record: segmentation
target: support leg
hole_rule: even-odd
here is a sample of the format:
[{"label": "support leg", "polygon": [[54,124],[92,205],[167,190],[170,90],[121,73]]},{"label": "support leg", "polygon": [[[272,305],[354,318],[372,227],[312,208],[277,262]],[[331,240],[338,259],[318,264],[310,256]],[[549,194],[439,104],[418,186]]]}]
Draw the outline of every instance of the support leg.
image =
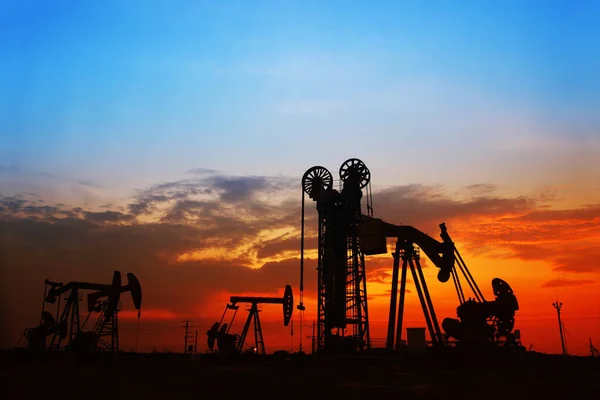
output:
[{"label": "support leg", "polygon": [[430,335],[431,339],[434,344],[437,344],[437,337],[433,328],[432,322],[428,310],[421,287],[421,285],[412,260],[412,248],[411,250],[411,254],[408,260],[411,270],[412,275],[420,302],[422,307],[426,322]]},{"label": "support leg", "polygon": [[420,264],[419,259],[415,258],[416,269],[418,273],[421,282],[424,295],[429,312],[436,338],[439,344],[443,344],[443,338],[438,322],[428,288]]},{"label": "support leg", "polygon": [[256,304],[253,304],[250,310],[241,335],[238,342],[237,347],[237,353],[240,354],[243,352],[243,348],[247,335],[251,323],[255,313],[257,310]]},{"label": "support leg", "polygon": [[403,315],[405,298],[406,286],[406,278],[408,266],[408,260],[404,257],[403,261],[401,277],[400,298],[399,302],[398,311],[397,325],[396,334],[396,351],[399,352],[401,348],[401,342],[403,323]]},{"label": "support leg", "polygon": [[396,244],[396,249],[393,255],[394,260],[393,265],[392,283],[390,301],[390,307],[388,323],[387,337],[386,346],[388,351],[393,351],[394,345],[394,339],[396,320],[395,321],[396,313],[397,301],[398,279],[399,271],[400,247],[398,241]]},{"label": "support leg", "polygon": [[258,354],[266,354],[264,343],[258,310],[256,310],[254,320],[255,347]]}]

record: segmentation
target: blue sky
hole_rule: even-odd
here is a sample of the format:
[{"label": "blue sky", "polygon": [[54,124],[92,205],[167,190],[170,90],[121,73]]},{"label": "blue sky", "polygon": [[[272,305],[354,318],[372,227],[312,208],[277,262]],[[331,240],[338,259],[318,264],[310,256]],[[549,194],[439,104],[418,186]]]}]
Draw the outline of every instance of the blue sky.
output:
[{"label": "blue sky", "polygon": [[[109,2],[73,1],[23,1],[0,5],[0,139],[0,165],[98,183],[98,187],[119,189],[120,196],[139,187],[175,177],[196,166],[242,174],[300,174],[314,164],[325,164],[333,170],[347,157],[363,157],[383,185],[403,180],[466,185],[487,180],[510,183],[517,176],[527,183],[550,184],[547,168],[556,167],[553,178],[567,181],[596,165],[600,120],[600,46],[600,3],[579,1],[386,1],[129,1]],[[489,160],[496,160],[504,166],[501,172]]]}]

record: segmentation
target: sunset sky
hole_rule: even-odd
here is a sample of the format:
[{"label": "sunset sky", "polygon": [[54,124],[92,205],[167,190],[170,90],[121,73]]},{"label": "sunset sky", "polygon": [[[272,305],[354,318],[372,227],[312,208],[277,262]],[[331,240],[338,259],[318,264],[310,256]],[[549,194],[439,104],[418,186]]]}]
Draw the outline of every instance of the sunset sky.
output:
[{"label": "sunset sky", "polygon": [[[553,301],[562,301],[569,353],[588,355],[588,338],[600,345],[600,26],[600,2],[584,1],[52,1],[22,1],[0,4],[0,291],[1,347],[15,346],[26,328],[38,324],[45,279],[109,283],[114,269],[137,274],[144,290],[139,350],[182,350],[184,318],[199,329],[199,349],[204,351],[206,330],[220,317],[230,294],[280,296],[288,283],[298,295],[300,234],[301,177],[308,168],[321,164],[337,176],[341,163],[352,156],[362,159],[371,171],[376,218],[414,226],[439,240],[439,223],[444,222],[488,301],[493,299],[491,280],[499,276],[511,285],[520,302],[516,326],[525,345],[541,352],[560,352],[560,340]],[[392,256],[367,257],[372,338],[385,338]],[[300,337],[296,314],[293,340],[282,324],[281,307],[265,305],[262,314],[267,350],[298,348]],[[458,302],[452,284],[436,281],[437,269],[426,259],[423,264],[439,319],[454,317]],[[123,297],[121,348],[134,348],[136,320],[130,298]],[[307,260],[305,325],[315,320],[316,301],[315,259]],[[408,294],[405,328],[425,326],[415,293]],[[316,230],[314,203],[306,202],[308,235]],[[241,331],[246,312],[239,314],[234,331]],[[315,239],[308,239],[308,255],[314,254]]]}]

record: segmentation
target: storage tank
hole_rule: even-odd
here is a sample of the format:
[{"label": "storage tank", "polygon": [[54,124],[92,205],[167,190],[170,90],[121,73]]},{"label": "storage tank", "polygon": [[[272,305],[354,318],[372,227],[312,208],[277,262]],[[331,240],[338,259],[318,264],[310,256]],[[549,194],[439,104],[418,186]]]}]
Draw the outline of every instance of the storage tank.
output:
[{"label": "storage tank", "polygon": [[427,346],[426,339],[425,328],[407,328],[407,345],[410,349],[418,351],[423,351]]}]

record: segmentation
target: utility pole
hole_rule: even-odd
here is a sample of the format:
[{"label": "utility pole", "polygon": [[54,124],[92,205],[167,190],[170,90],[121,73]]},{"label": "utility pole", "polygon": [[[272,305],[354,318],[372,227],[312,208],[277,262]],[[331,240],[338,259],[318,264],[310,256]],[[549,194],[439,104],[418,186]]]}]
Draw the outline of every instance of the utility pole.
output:
[{"label": "utility pole", "polygon": [[558,302],[552,303],[553,307],[557,310],[558,321],[559,329],[561,340],[562,351],[563,355],[567,355],[564,338],[562,321],[561,320],[560,311],[562,307],[562,302]]},{"label": "utility pole", "polygon": [[192,351],[193,350],[195,354],[196,352],[197,340],[197,330],[195,336],[189,333],[189,328],[193,328],[194,326],[189,325],[190,320],[184,320],[185,324],[184,329],[185,327],[184,346],[184,354],[188,354],[187,353]]},{"label": "utility pole", "polygon": [[594,346],[591,338],[589,338],[590,352],[590,356],[593,357],[600,357],[600,353]]}]

